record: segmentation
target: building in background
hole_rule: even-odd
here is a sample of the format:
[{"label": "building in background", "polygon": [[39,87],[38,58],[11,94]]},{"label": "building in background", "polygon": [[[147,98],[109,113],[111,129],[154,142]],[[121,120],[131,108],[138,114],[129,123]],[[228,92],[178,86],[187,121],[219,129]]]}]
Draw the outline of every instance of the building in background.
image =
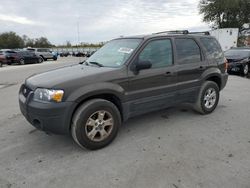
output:
[{"label": "building in background", "polygon": [[209,30],[210,35],[215,37],[219,42],[224,52],[225,51],[226,51],[233,47],[237,47],[238,40],[239,34],[239,29],[237,28],[225,28],[221,29],[218,29],[210,31]]}]

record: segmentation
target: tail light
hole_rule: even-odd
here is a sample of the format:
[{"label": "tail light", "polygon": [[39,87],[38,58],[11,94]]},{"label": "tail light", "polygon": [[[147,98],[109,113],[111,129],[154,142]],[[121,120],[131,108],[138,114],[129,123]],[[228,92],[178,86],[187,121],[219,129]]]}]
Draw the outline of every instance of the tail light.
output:
[{"label": "tail light", "polygon": [[226,73],[228,69],[228,61],[225,57],[224,60],[224,67]]}]

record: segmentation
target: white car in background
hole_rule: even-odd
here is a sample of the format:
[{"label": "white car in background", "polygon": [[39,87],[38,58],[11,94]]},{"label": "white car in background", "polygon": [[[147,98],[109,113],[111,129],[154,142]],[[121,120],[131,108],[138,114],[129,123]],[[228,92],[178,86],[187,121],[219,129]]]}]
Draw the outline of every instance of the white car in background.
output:
[{"label": "white car in background", "polygon": [[51,50],[47,48],[27,48],[25,49],[33,52],[37,55],[41,57],[42,57],[43,60],[46,61],[49,59],[57,60],[57,56],[51,52]]}]

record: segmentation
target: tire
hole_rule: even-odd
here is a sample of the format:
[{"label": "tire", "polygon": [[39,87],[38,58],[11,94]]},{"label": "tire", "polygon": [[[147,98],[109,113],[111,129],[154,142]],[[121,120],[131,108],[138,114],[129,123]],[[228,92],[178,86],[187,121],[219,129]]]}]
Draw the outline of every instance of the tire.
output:
[{"label": "tire", "polygon": [[43,62],[43,58],[41,57],[38,58],[38,63],[42,63]]},{"label": "tire", "polygon": [[20,65],[25,65],[25,60],[24,59],[20,59],[19,62]]},{"label": "tire", "polygon": [[[99,149],[104,147],[111,143],[117,135],[119,128],[121,124],[121,116],[119,111],[115,105],[111,102],[101,99],[93,99],[84,103],[78,108],[73,116],[72,124],[71,129],[71,134],[75,142],[80,146],[88,149],[93,150]],[[108,123],[105,125],[105,121]]]},{"label": "tire", "polygon": [[55,61],[58,59],[55,57],[52,59]]},{"label": "tire", "polygon": [[[208,114],[213,112],[217,106],[218,102],[219,102],[220,92],[218,85],[215,82],[211,81],[206,81],[202,86],[199,93],[196,103],[194,105],[194,110],[201,114]],[[207,94],[207,98],[206,96]]]},{"label": "tire", "polygon": [[39,56],[44,60],[42,61],[47,61],[47,59],[42,56]]},{"label": "tire", "polygon": [[249,70],[249,66],[250,65],[246,64],[242,66],[242,75],[246,76],[247,75],[248,75]]}]

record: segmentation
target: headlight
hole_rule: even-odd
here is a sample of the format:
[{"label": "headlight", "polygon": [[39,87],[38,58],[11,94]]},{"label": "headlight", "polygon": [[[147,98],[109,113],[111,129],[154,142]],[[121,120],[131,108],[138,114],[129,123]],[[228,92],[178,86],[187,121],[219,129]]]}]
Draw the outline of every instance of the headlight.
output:
[{"label": "headlight", "polygon": [[34,100],[38,101],[55,102],[61,102],[63,97],[64,91],[62,90],[60,90],[46,89],[39,88],[35,90],[34,95]]}]

